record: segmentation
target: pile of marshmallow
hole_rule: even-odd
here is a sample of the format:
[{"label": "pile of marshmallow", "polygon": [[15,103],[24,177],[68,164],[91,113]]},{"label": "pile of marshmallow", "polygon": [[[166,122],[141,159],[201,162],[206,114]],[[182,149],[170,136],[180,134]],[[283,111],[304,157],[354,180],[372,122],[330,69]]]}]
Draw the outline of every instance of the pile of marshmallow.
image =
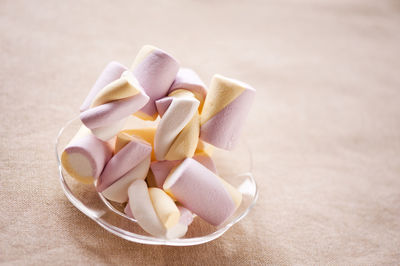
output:
[{"label": "pile of marshmallow", "polygon": [[[211,154],[214,147],[229,150],[234,148],[255,95],[255,90],[245,83],[215,74],[208,90],[197,74],[192,69],[180,68],[178,62],[169,54],[155,47],[146,45],[139,52],[130,70],[117,62],[109,63],[95,83],[80,109],[81,127],[62,153],[61,160],[64,169],[73,177],[83,183],[95,185],[97,191],[110,201],[126,204],[125,211],[126,215],[135,219],[146,232],[157,237],[168,238],[178,238],[184,236],[195,215],[215,226],[223,224],[241,204],[242,196],[237,189],[218,176]],[[123,129],[131,114],[141,119],[153,121],[161,116],[156,128],[147,128]]]}]

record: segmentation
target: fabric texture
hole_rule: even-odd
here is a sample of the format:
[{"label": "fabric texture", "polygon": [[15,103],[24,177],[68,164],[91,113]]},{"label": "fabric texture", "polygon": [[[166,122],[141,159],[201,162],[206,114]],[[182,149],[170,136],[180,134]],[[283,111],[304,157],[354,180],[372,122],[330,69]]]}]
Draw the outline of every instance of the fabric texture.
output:
[{"label": "fabric texture", "polygon": [[[374,1],[370,0],[328,1],[307,0],[261,1],[35,1],[1,0],[0,5],[0,230],[0,263],[12,265],[81,265],[85,264],[136,265],[181,265],[350,264],[398,264],[400,259],[400,3],[394,0]],[[153,44],[172,54],[183,66],[193,68],[208,86],[214,73],[242,80],[257,89],[257,95],[243,134],[253,151],[254,173],[260,189],[258,202],[249,215],[218,239],[203,245],[188,247],[149,246],[129,242],[110,234],[80,212],[65,197],[59,184],[54,148],[54,142],[59,129],[69,120],[78,115],[79,108],[96,79],[108,62],[115,60],[125,65],[131,64],[143,44]]]}]

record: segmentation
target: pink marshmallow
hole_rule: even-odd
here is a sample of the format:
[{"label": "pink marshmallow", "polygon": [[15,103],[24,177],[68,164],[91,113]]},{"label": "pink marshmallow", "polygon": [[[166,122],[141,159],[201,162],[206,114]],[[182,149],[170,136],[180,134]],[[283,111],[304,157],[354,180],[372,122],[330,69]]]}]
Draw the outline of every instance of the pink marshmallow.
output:
[{"label": "pink marshmallow", "polygon": [[203,165],[214,173],[217,174],[217,171],[216,166],[214,162],[210,156],[205,154],[199,153],[201,154],[195,154],[193,157],[193,159],[197,161]]},{"label": "pink marshmallow", "polygon": [[234,148],[238,141],[244,124],[253,102],[255,95],[255,90],[250,87],[250,88],[244,90],[241,94],[218,113],[203,124],[201,125],[200,132],[200,139],[222,149],[230,150]]},{"label": "pink marshmallow", "polygon": [[164,160],[166,161],[156,161],[152,162],[150,167],[153,173],[154,177],[155,184],[158,188],[162,188],[163,185],[165,180],[173,168],[181,163],[181,161],[179,160],[170,161]]},{"label": "pink marshmallow", "polygon": [[143,88],[146,93],[150,98],[149,102],[140,110],[151,117],[155,117],[157,113],[155,101],[166,96],[170,87],[174,80],[179,68],[179,63],[170,55],[159,49],[154,49],[137,65],[131,70]]},{"label": "pink marshmallow", "polygon": [[[82,155],[87,158],[90,163],[91,167],[91,171],[93,179],[97,179],[100,175],[104,167],[112,155],[112,151],[109,145],[105,142],[99,139],[95,136],[91,134],[80,138],[72,140],[64,150],[62,154],[66,153],[68,155],[78,153]],[[68,169],[68,167],[63,167],[68,171],[73,171],[79,173],[79,169],[73,168],[79,166],[69,165],[73,169]]]},{"label": "pink marshmallow", "polygon": [[193,69],[185,68],[180,68],[175,78],[174,82],[171,86],[169,93],[179,89],[183,89],[188,90],[192,92],[198,97],[200,101],[204,101],[205,98],[207,93],[206,86],[197,74],[197,73],[192,70]]},{"label": "pink marshmallow", "polygon": [[97,94],[107,85],[113,81],[117,80],[120,77],[123,72],[127,70],[127,68],[118,62],[112,61],[106,67],[100,75],[93,86],[88,95],[85,99],[83,103],[80,108],[81,112],[85,111],[90,108],[90,106]]},{"label": "pink marshmallow", "polygon": [[141,92],[140,93],[131,97],[123,99],[112,101],[89,109],[85,111],[80,114],[80,118],[85,125],[86,126],[91,129],[107,126],[134,113],[145,104],[149,100],[148,96]]},{"label": "pink marshmallow", "polygon": [[171,97],[165,97],[160,99],[155,102],[157,110],[161,118],[164,114],[170,105],[173,100],[173,98]]},{"label": "pink marshmallow", "polygon": [[186,158],[165,181],[163,186],[164,190],[173,195],[174,198],[185,207],[206,221],[213,225],[218,226],[228,219],[234,212],[236,208],[235,204],[231,196],[219,178],[214,173],[192,158]]},{"label": "pink marshmallow", "polygon": [[[178,160],[170,161],[164,160],[166,161],[156,161],[152,162],[150,167],[153,173],[155,184],[157,187],[162,188],[163,185],[165,180],[170,173],[172,169],[178,165],[182,162],[182,160]],[[194,159],[212,171],[212,172],[217,173],[216,167],[212,159],[208,155],[198,154],[194,154],[196,155],[192,158]]]},{"label": "pink marshmallow", "polygon": [[149,144],[141,141],[133,140],[127,144],[116,154],[111,158],[105,167],[103,172],[99,178],[96,188],[98,192],[102,192],[107,188],[126,174],[130,170],[134,168],[146,158],[150,155],[152,148]]}]

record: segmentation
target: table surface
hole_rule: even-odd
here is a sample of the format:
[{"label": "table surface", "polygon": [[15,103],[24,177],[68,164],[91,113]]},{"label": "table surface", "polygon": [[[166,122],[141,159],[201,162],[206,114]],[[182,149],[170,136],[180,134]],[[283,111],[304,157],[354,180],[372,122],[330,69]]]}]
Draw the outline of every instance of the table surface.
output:
[{"label": "table surface", "polygon": [[[15,264],[112,264],[191,265],[298,264],[399,264],[400,257],[400,3],[396,1],[345,0],[333,1],[142,1],[24,1],[2,0],[0,4],[0,107],[1,124],[0,181],[0,261]],[[171,53],[185,66],[195,69],[207,84],[215,72],[248,82],[257,89],[257,97],[243,135],[253,150],[254,171],[260,190],[258,203],[248,216],[217,240],[200,246],[186,247],[149,246],[128,242],[108,233],[73,207],[60,188],[54,151],[54,141],[58,131],[64,123],[78,114],[78,109],[89,89],[107,62],[115,59],[129,66],[142,44],[154,44]]]}]

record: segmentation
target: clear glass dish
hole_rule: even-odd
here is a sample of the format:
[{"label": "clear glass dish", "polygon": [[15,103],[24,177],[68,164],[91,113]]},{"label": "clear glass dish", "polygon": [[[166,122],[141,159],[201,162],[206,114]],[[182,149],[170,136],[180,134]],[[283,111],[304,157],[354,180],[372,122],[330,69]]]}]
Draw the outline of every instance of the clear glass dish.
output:
[{"label": "clear glass dish", "polygon": [[[217,227],[210,225],[201,219],[196,217],[183,238],[175,239],[165,239],[154,237],[142,230],[135,220],[126,216],[123,212],[123,205],[113,203],[108,201],[99,193],[95,190],[94,185],[86,185],[78,182],[67,173],[63,168],[60,161],[60,155],[65,147],[77,131],[81,125],[79,118],[76,118],[66,123],[64,127],[60,130],[56,140],[56,155],[59,171],[59,175],[61,186],[68,200],[79,210],[102,227],[113,234],[129,241],[145,244],[158,245],[181,246],[188,246],[202,244],[213,240],[224,234],[227,230],[246,216],[254,205],[257,199],[258,193],[256,182],[251,172],[252,168],[252,162],[251,153],[246,145],[243,141],[239,143],[238,147],[232,151],[227,152],[216,148],[212,156],[218,170],[218,174],[239,190],[243,195],[243,199],[240,206],[231,218],[223,224]],[[144,121],[131,116],[125,128],[155,127],[159,121],[152,122]]]}]

